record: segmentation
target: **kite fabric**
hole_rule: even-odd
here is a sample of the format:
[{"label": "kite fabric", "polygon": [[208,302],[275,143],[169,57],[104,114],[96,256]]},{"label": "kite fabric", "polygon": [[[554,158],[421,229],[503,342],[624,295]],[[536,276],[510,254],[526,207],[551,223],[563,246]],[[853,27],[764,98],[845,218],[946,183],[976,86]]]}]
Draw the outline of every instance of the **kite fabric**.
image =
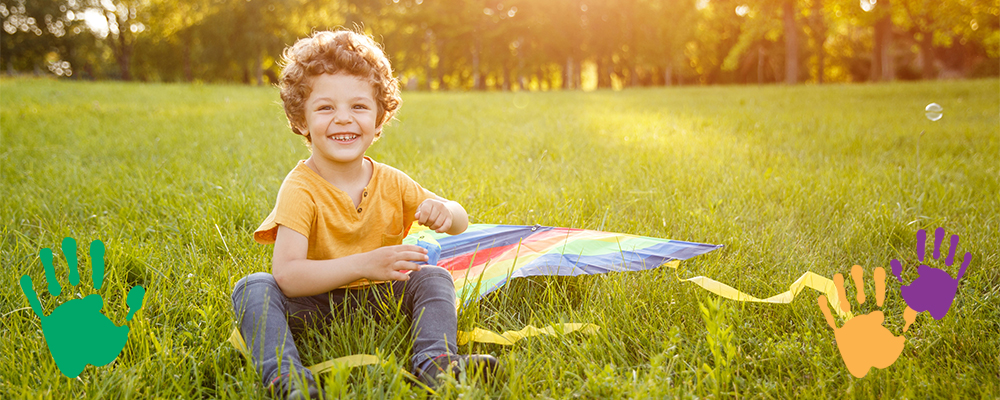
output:
[{"label": "kite fabric", "polygon": [[501,287],[512,278],[532,276],[572,276],[652,269],[678,260],[685,260],[715,250],[723,246],[580,229],[540,226],[473,224],[462,234],[452,236],[429,230],[425,227],[414,224],[403,243],[416,245],[419,240],[438,243],[441,248],[437,265],[450,271],[455,281],[456,297],[467,302],[476,300]]}]

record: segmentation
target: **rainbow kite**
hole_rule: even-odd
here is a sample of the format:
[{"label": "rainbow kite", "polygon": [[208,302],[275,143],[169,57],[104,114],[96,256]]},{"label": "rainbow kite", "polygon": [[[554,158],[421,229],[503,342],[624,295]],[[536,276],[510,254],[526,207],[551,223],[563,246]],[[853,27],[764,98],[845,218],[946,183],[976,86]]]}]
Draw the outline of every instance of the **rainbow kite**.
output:
[{"label": "rainbow kite", "polygon": [[437,233],[415,223],[403,243],[416,245],[419,239],[440,244],[441,249],[440,258],[436,264],[452,272],[458,298],[467,302],[478,299],[502,286],[511,278],[548,275],[571,276],[619,271],[636,271],[650,269],[710,252],[723,246],[596,231],[558,227],[479,224],[470,225],[464,233],[453,236]]}]

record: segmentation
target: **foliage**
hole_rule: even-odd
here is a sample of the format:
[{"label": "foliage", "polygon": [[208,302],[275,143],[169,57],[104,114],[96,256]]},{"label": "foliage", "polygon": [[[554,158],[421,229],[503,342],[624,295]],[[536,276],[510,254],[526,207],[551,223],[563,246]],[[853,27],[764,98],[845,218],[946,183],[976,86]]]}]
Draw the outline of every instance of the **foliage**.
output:
[{"label": "foliage", "polygon": [[874,77],[870,71],[889,56],[896,71],[888,75],[906,79],[1000,74],[1000,68],[993,68],[1000,56],[1000,0],[979,1],[965,0],[894,0],[890,9],[887,2],[765,0],[754,2],[729,0],[340,0],[332,2],[309,0],[0,0],[4,29],[0,47],[0,64],[10,72],[31,71],[76,77],[134,79],[149,81],[226,81],[262,84],[276,81],[281,49],[316,30],[358,26],[384,44],[405,87],[431,89],[515,89],[596,88],[660,85],[685,82],[724,83],[818,81],[863,81]]}]

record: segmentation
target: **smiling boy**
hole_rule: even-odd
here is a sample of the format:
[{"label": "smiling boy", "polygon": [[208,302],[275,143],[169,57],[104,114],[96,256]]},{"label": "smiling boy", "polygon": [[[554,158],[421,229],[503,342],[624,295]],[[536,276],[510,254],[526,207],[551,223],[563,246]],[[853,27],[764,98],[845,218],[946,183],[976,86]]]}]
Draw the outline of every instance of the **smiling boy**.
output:
[{"label": "smiling boy", "polygon": [[296,165],[280,186],[274,209],[253,235],[262,244],[273,244],[272,274],[254,273],[238,281],[232,295],[239,328],[249,347],[253,363],[270,390],[288,398],[315,397],[321,395],[310,372],[303,367],[292,337],[307,326],[333,318],[333,310],[367,308],[378,312],[378,304],[398,304],[411,316],[413,345],[411,362],[416,376],[433,388],[440,372],[455,374],[468,365],[495,372],[498,360],[488,355],[458,356],[455,342],[457,326],[454,285],[450,273],[442,268],[416,264],[429,258],[422,247],[400,244],[414,220],[436,231],[457,234],[468,228],[468,216],[462,205],[429,192],[400,171],[364,156],[400,105],[399,88],[388,61],[377,44],[369,36],[349,31],[317,32],[285,50],[280,93],[292,131],[309,141],[312,156]]}]

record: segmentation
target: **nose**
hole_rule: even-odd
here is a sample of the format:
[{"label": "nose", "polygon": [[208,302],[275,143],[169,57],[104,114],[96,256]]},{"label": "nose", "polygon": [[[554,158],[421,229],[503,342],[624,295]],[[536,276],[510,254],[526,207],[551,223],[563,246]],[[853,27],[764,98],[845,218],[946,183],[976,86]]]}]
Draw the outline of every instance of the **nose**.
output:
[{"label": "nose", "polygon": [[346,125],[351,123],[349,115],[349,111],[337,110],[334,115],[334,123],[341,125]]}]

